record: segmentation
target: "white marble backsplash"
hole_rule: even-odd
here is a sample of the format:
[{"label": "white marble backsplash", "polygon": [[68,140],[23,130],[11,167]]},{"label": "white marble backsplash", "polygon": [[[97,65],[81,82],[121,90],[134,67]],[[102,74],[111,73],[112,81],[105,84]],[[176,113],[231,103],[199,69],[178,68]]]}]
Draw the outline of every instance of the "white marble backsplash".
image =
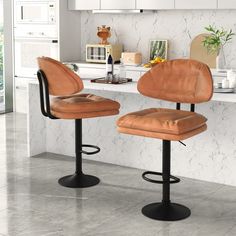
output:
[{"label": "white marble backsplash", "polygon": [[[134,14],[93,14],[89,11],[81,12],[81,43],[82,59],[85,60],[85,47],[87,43],[95,43],[99,42],[99,38],[96,36],[97,26],[104,25],[108,25],[112,27],[112,37],[109,42],[116,43],[123,43],[125,51],[138,51],[142,53],[144,62],[148,60],[149,43],[150,39],[169,39],[169,59],[188,57],[191,40],[197,35],[205,32],[204,27],[213,24],[219,27],[223,27],[226,29],[232,29],[236,33],[236,10],[167,10],[165,11],[158,11],[154,13]],[[225,51],[228,68],[236,68],[236,35],[232,42],[225,46]]]}]

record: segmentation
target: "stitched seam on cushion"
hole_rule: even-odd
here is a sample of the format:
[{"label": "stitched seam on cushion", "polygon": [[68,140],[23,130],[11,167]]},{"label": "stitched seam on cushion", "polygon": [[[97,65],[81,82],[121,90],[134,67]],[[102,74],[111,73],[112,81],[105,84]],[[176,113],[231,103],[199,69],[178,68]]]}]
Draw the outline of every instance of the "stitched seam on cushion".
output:
[{"label": "stitched seam on cushion", "polygon": [[189,133],[195,130],[201,129],[200,128],[205,126],[207,124],[205,123],[200,126],[196,128],[192,129],[187,132],[181,133],[175,134],[177,133],[171,133],[161,132],[157,132],[148,130],[136,129],[124,127],[120,127],[119,125],[119,128],[123,128],[125,129],[132,130],[136,131],[134,130],[140,131],[149,132],[154,134],[157,133],[169,135],[177,135],[175,136],[180,135],[184,135]]},{"label": "stitched seam on cushion", "polygon": [[84,111],[80,112],[82,111],[78,112],[74,111],[70,111],[66,112],[68,111],[64,112],[66,111],[61,111],[53,109],[50,109],[55,112],[69,114],[69,113],[73,114],[71,113],[76,114],[88,113],[99,112],[109,111],[116,110],[120,110],[118,109],[112,109],[98,110],[88,111]]},{"label": "stitched seam on cushion", "polygon": [[[86,116],[92,114],[108,112],[112,112],[112,113],[114,112],[118,114],[119,114],[119,110],[118,109],[115,109],[111,110],[107,110],[94,112],[90,112],[74,113],[66,113],[62,112],[52,111],[52,114],[58,115],[57,114],[67,115],[72,114],[73,117],[73,115],[78,116],[80,115],[81,116]],[[93,116],[91,117],[95,117],[97,116]],[[71,117],[70,119],[72,119]]]},{"label": "stitched seam on cushion", "polygon": [[[188,119],[193,116],[191,115],[193,114],[187,114],[187,111],[186,113],[186,117],[177,119],[178,120],[167,120],[162,124],[167,126],[169,127],[161,128],[161,127],[157,130],[166,131],[167,131],[171,133],[181,134],[180,130],[179,132],[179,127],[173,127],[176,128],[175,130],[172,129],[173,125],[173,124],[177,124],[179,120],[184,119]],[[137,121],[141,116],[142,118],[141,114],[140,116],[135,115],[137,114],[130,114],[128,118],[132,118],[132,122],[131,124],[127,124],[126,120],[122,120],[120,122],[121,127],[129,128],[136,129],[136,128],[134,128],[136,120]],[[207,121],[204,121],[199,124],[200,125],[195,125],[193,129],[195,129],[195,128],[200,126]],[[149,129],[144,129],[146,128],[140,129],[142,128],[137,128],[138,129],[146,131],[149,131]],[[153,132],[160,132],[158,131],[150,131]],[[168,113],[168,109],[167,108],[166,113]],[[143,116],[144,116],[148,114],[144,114]],[[153,113],[149,113],[148,115],[151,114]],[[192,129],[188,129],[188,130],[192,130]],[[120,118],[122,119],[122,117]]]},{"label": "stitched seam on cushion", "polygon": [[[195,89],[194,94],[194,98],[196,102],[196,91],[199,84],[199,77],[196,82],[194,87]],[[198,71],[198,77],[200,74],[200,68],[201,70],[203,66],[202,64]]]},{"label": "stitched seam on cushion", "polygon": [[[61,67],[65,72],[76,84],[76,88],[77,87],[75,94],[76,93],[82,90],[83,88],[83,87],[80,89],[79,86],[79,82],[65,69],[67,68]],[[83,86],[83,81],[82,83],[82,87]]]},{"label": "stitched seam on cushion", "polygon": [[206,122],[204,122],[200,124],[195,126],[194,128],[188,129],[188,131],[183,132],[183,133],[178,130],[174,131],[176,130],[173,130],[165,128],[159,128],[158,131],[153,131],[149,129],[135,128],[131,128],[130,126],[126,126],[121,124],[120,126],[119,124],[119,127],[124,128],[133,129],[131,130],[136,130],[136,129],[138,130],[150,132],[155,133],[163,133],[176,134],[178,135],[190,132],[193,130],[197,129],[206,124]]},{"label": "stitched seam on cushion", "polygon": [[153,135],[152,132],[148,132],[153,136],[140,134],[135,133],[137,134],[131,134],[125,131],[123,131],[118,129],[119,132],[122,133],[133,135],[141,136],[146,137],[161,139],[173,140],[174,141],[184,140],[201,133],[205,131],[207,128],[207,126],[206,126],[201,127],[205,129],[196,129],[197,133],[193,134],[191,134],[191,132],[183,134],[182,134],[180,138],[179,136],[181,135],[166,134],[165,133],[165,137],[157,137],[157,135]]},{"label": "stitched seam on cushion", "polygon": [[62,66],[56,61],[55,62],[51,60],[50,61],[50,57],[49,59],[45,59],[50,63],[51,63],[55,65],[61,69],[68,75],[70,80],[71,80],[72,84],[74,81],[76,84],[76,89],[75,87],[76,92],[75,93],[80,91],[84,89],[83,88],[84,86],[82,81],[80,77],[81,82],[80,80],[81,84],[82,82],[82,87],[80,90],[79,86],[79,82],[71,75],[70,74],[67,70],[67,69]]},{"label": "stitched seam on cushion", "polygon": [[[67,113],[79,113],[75,110],[71,111],[73,110],[70,110],[66,111],[62,110],[59,108],[60,109],[55,108],[54,109],[52,104],[51,109],[58,112]],[[113,108],[113,107],[109,109],[110,108],[104,108],[99,110],[94,107],[94,110],[92,110],[88,111],[89,112],[94,112],[108,110],[112,110],[117,109],[119,108]],[[80,108],[76,109],[81,113],[82,112],[87,112],[87,111],[88,110],[89,110],[89,109],[85,109],[83,107],[83,110],[85,111],[80,111],[82,108],[78,109]]]}]

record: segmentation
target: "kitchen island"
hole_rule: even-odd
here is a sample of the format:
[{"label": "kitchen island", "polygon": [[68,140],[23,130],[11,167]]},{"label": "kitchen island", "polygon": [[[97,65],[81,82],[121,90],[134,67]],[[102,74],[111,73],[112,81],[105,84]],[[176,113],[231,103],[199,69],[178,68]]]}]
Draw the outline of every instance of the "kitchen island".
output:
[{"label": "kitchen island", "polygon": [[[214,182],[227,184],[236,186],[236,127],[235,123],[236,111],[236,94],[214,94],[212,101],[202,104],[196,105],[196,112],[205,115],[208,119],[208,130],[197,136],[185,141],[186,147],[178,142],[173,142],[172,149],[172,174],[197,179]],[[130,112],[152,107],[160,107],[175,108],[175,104],[145,97],[139,94],[137,90],[137,83],[135,82],[119,85],[112,85],[96,84],[92,83],[88,80],[84,80],[84,85],[85,89],[82,93],[92,93],[113,99],[121,103],[120,115],[116,116],[83,120],[83,143],[97,145],[101,148],[101,152],[93,156],[85,156],[85,158],[98,161],[148,170],[157,171],[161,171],[161,140],[145,138],[120,134],[116,130],[116,120],[122,115]],[[36,79],[30,81],[28,85],[28,156],[34,156],[44,152],[48,152],[71,156],[75,156],[74,135],[74,120],[51,120],[43,117],[40,110],[39,95],[39,87]],[[183,105],[183,109],[189,109],[189,105]],[[81,77],[84,72],[83,69],[80,69]],[[140,73],[145,73],[145,69],[138,71]]]}]

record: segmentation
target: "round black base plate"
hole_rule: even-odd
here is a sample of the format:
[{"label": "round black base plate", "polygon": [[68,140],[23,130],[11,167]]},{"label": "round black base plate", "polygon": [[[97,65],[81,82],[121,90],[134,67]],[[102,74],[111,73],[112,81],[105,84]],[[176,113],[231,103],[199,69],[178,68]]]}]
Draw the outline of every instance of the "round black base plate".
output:
[{"label": "round black base plate", "polygon": [[161,203],[151,203],[153,204],[146,205],[146,206],[142,208],[142,211],[143,215],[155,220],[168,221],[175,221],[184,219],[190,216],[191,212],[188,208],[182,205],[174,203],[165,204]]},{"label": "round black base plate", "polygon": [[100,181],[100,179],[94,176],[81,174],[73,174],[75,175],[70,175],[60,178],[58,181],[59,184],[65,187],[74,188],[84,188],[93,186],[97,185]]}]

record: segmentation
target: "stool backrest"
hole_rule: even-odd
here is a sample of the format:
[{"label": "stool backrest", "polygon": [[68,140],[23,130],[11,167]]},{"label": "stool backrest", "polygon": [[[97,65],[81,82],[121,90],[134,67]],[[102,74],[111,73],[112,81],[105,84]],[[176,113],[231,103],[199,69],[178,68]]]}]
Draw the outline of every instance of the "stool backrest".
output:
[{"label": "stool backrest", "polygon": [[58,96],[61,95],[69,95],[77,93],[83,89],[83,83],[79,76],[77,75],[71,70],[60,62],[51,58],[45,57],[39,57],[41,58],[37,58],[39,67],[44,73],[46,77],[48,83],[48,87],[50,95]]},{"label": "stool backrest", "polygon": [[213,94],[213,84],[212,75],[209,67],[205,64],[195,60],[185,59],[178,59],[176,60],[168,61],[155,66],[141,77],[138,82],[138,91],[142,94],[149,97],[180,103],[189,103],[194,104],[209,101]]}]

